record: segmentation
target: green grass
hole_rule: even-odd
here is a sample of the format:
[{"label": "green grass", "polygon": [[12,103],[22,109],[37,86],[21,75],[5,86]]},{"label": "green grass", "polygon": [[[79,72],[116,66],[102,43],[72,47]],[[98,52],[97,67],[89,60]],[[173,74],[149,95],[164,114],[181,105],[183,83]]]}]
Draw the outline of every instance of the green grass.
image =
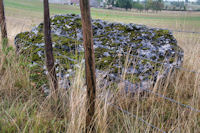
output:
[{"label": "green grass", "polygon": [[[191,13],[185,12],[181,13],[177,12],[157,13],[141,13],[133,12],[127,11],[129,12],[123,11],[113,10],[97,9],[93,8],[91,12],[92,13],[92,17],[96,19],[101,19],[110,21],[114,21],[127,23],[131,23],[144,24],[149,26],[167,28],[172,29],[177,28],[175,29],[179,29],[183,27],[187,30],[192,30],[199,31],[200,29],[199,22],[200,24],[200,14]],[[43,14],[43,8],[42,4],[43,3],[38,0],[28,0],[30,1],[24,0],[5,0],[5,4],[8,15],[9,14],[13,13],[19,17],[30,17],[42,18]],[[55,14],[64,14],[71,13],[80,14],[79,8],[77,7],[65,5],[55,4],[50,4],[50,10],[52,15]]]}]

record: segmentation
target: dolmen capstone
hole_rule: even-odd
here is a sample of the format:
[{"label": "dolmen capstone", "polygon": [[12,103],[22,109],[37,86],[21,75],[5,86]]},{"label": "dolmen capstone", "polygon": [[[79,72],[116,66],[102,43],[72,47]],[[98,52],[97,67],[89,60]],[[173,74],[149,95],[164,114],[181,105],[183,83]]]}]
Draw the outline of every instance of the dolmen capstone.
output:
[{"label": "dolmen capstone", "polygon": [[[149,89],[155,82],[159,78],[165,78],[173,66],[181,67],[183,60],[183,51],[177,44],[176,40],[170,31],[165,29],[151,28],[142,25],[107,22],[102,20],[92,20],[92,23],[94,42],[96,69],[97,76],[101,75],[104,80],[103,83],[109,85],[109,83],[124,84],[124,91],[131,91]],[[57,75],[60,79],[59,84],[62,87],[67,88],[67,83],[64,81],[70,82],[70,78],[74,75],[76,69],[80,67],[81,63],[84,64],[84,54],[83,39],[81,25],[81,18],[79,15],[71,14],[65,15],[56,15],[51,18],[51,29],[55,63]],[[43,27],[43,22],[30,31],[26,32],[20,33],[15,37],[15,43],[18,53],[27,57],[30,63],[31,75],[30,79],[39,86],[47,85],[47,80],[46,76],[47,72],[45,68],[44,40]]]}]

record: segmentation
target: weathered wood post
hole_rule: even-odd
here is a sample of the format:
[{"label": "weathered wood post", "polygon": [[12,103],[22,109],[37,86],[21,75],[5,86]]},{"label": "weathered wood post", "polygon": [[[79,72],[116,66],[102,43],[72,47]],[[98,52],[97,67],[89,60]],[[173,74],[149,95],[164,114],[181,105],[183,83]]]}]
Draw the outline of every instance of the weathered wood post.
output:
[{"label": "weathered wood post", "polygon": [[89,0],[80,0],[81,17],[82,23],[83,36],[85,53],[85,63],[86,77],[87,91],[86,112],[86,133],[92,132],[96,132],[95,129],[94,115],[95,111],[95,106],[96,88],[96,84],[95,65],[95,61],[93,45],[93,34],[91,21],[90,8]]},{"label": "weathered wood post", "polygon": [[48,72],[49,82],[51,89],[52,89],[56,90],[58,86],[56,74],[54,63],[54,59],[53,52],[51,36],[50,21],[49,8],[49,4],[48,0],[44,0],[44,5],[43,3],[44,7],[44,30],[45,48],[46,60],[46,64]]},{"label": "weathered wood post", "polygon": [[6,22],[5,18],[4,5],[3,0],[0,0],[0,20],[1,30],[1,34],[2,42],[4,42],[4,40],[7,40],[7,35]]}]

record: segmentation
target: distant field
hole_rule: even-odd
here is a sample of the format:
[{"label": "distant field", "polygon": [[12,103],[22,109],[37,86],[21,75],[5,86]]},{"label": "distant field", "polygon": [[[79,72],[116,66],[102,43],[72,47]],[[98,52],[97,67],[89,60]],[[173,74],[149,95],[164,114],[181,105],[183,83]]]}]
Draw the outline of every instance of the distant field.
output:
[{"label": "distant field", "polygon": [[[180,12],[164,11],[156,13],[149,12],[149,13],[144,12],[140,13],[135,11],[131,11],[125,12],[127,11],[112,10],[98,9],[92,8],[92,18],[97,19],[101,19],[109,21],[128,23],[142,24],[153,27],[164,28],[174,30],[198,31],[200,31],[200,12]],[[11,40],[13,40],[13,37],[18,33],[22,31],[30,30],[33,26],[42,22],[43,14],[43,3],[39,0],[5,0],[5,5],[6,15],[8,22],[8,30]],[[188,52],[188,46],[191,46],[199,40],[199,34],[178,33],[174,33],[180,45]],[[75,6],[62,5],[58,4],[50,4],[51,15],[58,14],[64,14],[71,13],[80,14],[79,8]]]},{"label": "distant field", "polygon": [[[102,19],[110,21],[115,21],[119,22],[132,23],[143,24],[155,27],[160,27],[174,29],[182,29],[200,31],[200,25],[199,27],[200,19],[200,12],[170,12],[148,13],[143,13],[120,11],[114,10],[96,9],[92,9],[92,17],[95,18]],[[24,18],[24,17],[33,19],[40,19],[42,18],[42,14],[43,8],[42,3],[38,0],[5,0],[6,11],[8,16],[14,16],[20,18]],[[59,14],[74,13],[79,14],[79,8],[77,7],[69,6],[67,5],[51,4],[51,14]]]}]

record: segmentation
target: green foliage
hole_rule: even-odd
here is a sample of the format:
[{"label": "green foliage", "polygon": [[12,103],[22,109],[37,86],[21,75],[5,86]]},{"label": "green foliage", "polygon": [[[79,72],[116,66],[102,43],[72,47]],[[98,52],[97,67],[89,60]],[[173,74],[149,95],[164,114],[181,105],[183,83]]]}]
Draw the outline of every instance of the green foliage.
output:
[{"label": "green foliage", "polygon": [[185,3],[183,2],[172,2],[170,3],[174,6],[173,10],[186,10]]},{"label": "green foliage", "polygon": [[6,38],[5,37],[2,41],[2,50],[3,52],[7,52],[8,39]]},{"label": "green foliage", "polygon": [[164,8],[164,4],[162,0],[146,0],[145,3],[145,10],[148,11],[149,10],[160,11]]},{"label": "green foliage", "polygon": [[136,10],[143,11],[144,9],[144,7],[141,3],[137,2],[133,2],[133,8],[138,9]]},{"label": "green foliage", "polygon": [[112,5],[114,5],[116,1],[117,0],[108,0],[107,3],[107,4]]},{"label": "green foliage", "polygon": [[133,1],[131,0],[117,0],[116,2],[116,6],[121,8],[125,8],[126,10],[131,9],[132,9]]}]

